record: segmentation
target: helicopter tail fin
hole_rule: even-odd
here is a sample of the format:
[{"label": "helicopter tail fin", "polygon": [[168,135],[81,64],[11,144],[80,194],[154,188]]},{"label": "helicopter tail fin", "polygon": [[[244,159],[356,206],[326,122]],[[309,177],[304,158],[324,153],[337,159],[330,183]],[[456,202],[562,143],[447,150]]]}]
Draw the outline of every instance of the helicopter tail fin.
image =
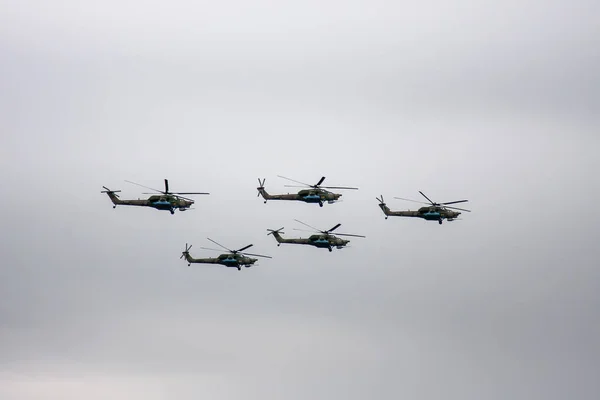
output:
[{"label": "helicopter tail fin", "polygon": [[118,195],[114,193],[122,192],[120,191],[122,190],[117,190],[115,191],[111,190],[104,186],[102,187],[106,190],[100,192],[102,193],[106,193],[111,200],[114,205],[121,204],[122,204],[122,201],[120,200]]},{"label": "helicopter tail fin", "polygon": [[276,229],[278,230],[266,229],[270,232],[266,235],[270,235],[272,234],[274,236],[278,243],[283,243],[285,239],[279,234],[281,233],[285,233],[281,231],[285,228],[281,227],[283,228]]},{"label": "helicopter tail fin", "polygon": [[384,201],[382,194],[380,198],[376,198],[379,202],[379,206],[386,216],[390,215],[391,210],[389,209]]}]

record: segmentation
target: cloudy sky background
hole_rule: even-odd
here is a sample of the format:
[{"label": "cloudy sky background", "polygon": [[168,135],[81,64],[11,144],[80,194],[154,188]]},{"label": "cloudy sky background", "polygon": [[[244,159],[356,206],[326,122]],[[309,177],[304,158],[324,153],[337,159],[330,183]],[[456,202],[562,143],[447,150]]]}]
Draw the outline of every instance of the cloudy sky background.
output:
[{"label": "cloudy sky background", "polygon": [[[0,399],[295,399],[318,398],[593,399],[600,389],[599,232],[595,200],[599,196],[600,60],[600,7],[596,1],[427,1],[180,2],[86,1],[0,1],[0,166],[2,170],[0,221]],[[138,198],[144,190],[123,181],[129,179],[161,190],[162,178],[169,178],[172,191],[210,191],[211,196],[198,196],[195,210],[174,215],[150,209],[112,207],[100,186],[123,190],[121,198]],[[329,185],[357,185],[361,190],[344,192],[343,203],[323,206],[286,202],[264,204],[256,195],[257,177],[266,178],[266,189],[273,193],[287,192],[277,174],[312,183],[325,174]],[[383,217],[374,197],[382,193],[391,209],[416,208],[392,197],[418,198],[418,189],[440,202],[468,198],[471,212],[452,224]],[[334,253],[308,247],[276,245],[265,229],[285,227],[286,235],[296,237],[294,217],[323,229],[342,223],[340,231],[367,235]],[[235,249],[253,242],[253,251],[275,257],[245,271],[185,263],[178,258],[187,241],[196,257],[217,255],[196,248],[209,245],[207,236]]]}]

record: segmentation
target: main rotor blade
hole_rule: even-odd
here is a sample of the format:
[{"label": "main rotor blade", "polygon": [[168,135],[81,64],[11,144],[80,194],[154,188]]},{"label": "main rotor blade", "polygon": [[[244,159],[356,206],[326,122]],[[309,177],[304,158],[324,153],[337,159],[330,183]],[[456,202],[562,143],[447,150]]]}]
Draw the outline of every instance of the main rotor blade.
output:
[{"label": "main rotor blade", "polygon": [[172,192],[169,194],[184,195],[208,195],[211,193],[205,192]]},{"label": "main rotor blade", "polygon": [[350,234],[336,233],[335,236],[345,236],[358,237],[365,238],[367,237],[362,235]]},{"label": "main rotor blade", "polygon": [[169,193],[169,191],[168,180],[166,179],[164,179],[165,185],[165,193]]},{"label": "main rotor blade", "polygon": [[250,244],[246,246],[235,251],[238,252],[244,252],[242,251],[253,246],[253,244]]},{"label": "main rotor blade", "polygon": [[422,204],[430,205],[431,204],[420,201],[417,201],[409,199],[397,197],[394,197],[394,199],[398,199],[402,200],[409,201]]},{"label": "main rotor blade", "polygon": [[358,190],[358,188],[354,187],[346,187],[328,186],[321,186],[321,188],[334,189],[339,189],[354,190]]},{"label": "main rotor blade", "polygon": [[245,253],[245,252],[242,254],[247,255],[260,257],[267,258],[273,258],[270,256],[262,255],[250,253]]},{"label": "main rotor blade", "polygon": [[313,229],[318,232],[322,232],[322,231],[316,228],[296,219],[294,220],[296,221],[312,229]]},{"label": "main rotor blade", "polygon": [[469,212],[470,212],[472,211],[456,207],[445,206],[444,208],[446,208],[458,210]]},{"label": "main rotor blade", "polygon": [[234,251],[224,246],[213,240],[209,238],[206,238],[210,241],[225,249],[230,252],[233,253]]},{"label": "main rotor blade", "polygon": [[306,184],[306,183],[291,179],[283,176],[277,175],[279,177],[290,181],[304,185],[310,187],[312,187],[312,185]]},{"label": "main rotor blade", "polygon": [[440,203],[441,204],[443,205],[454,204],[466,202],[468,202],[468,200],[459,200],[461,201],[456,201]]},{"label": "main rotor blade", "polygon": [[317,187],[321,185],[321,184],[325,179],[324,175],[322,178],[321,176],[321,178],[316,185],[312,186],[314,187]]},{"label": "main rotor blade", "polygon": [[193,202],[195,202],[195,200],[182,196],[177,195],[170,193],[167,195],[171,195],[175,197],[187,200]]},{"label": "main rotor blade", "polygon": [[284,185],[284,187],[288,187],[299,188],[305,188],[305,186],[291,185]]},{"label": "main rotor blade", "polygon": [[[182,196],[177,195],[172,193],[162,193],[162,192],[160,193],[166,196],[166,195],[170,195],[174,197],[184,199],[192,202],[196,202],[194,201],[196,200]],[[146,194],[155,195],[155,193],[143,193],[141,194]]]},{"label": "main rotor blade", "polygon": [[126,182],[143,187],[147,189],[153,190],[154,191],[160,193],[166,194],[165,192],[149,187],[131,181],[125,180],[125,182]]},{"label": "main rotor blade", "polygon": [[333,231],[339,227],[340,225],[341,227],[341,223],[339,223],[332,228],[325,232],[329,232],[328,233]]},{"label": "main rotor blade", "polygon": [[209,248],[203,247],[198,247],[201,249],[215,251],[221,252],[224,250],[218,249]]},{"label": "main rotor blade", "polygon": [[299,231],[303,232],[314,233],[314,231],[310,231],[305,229],[293,228],[293,230]]},{"label": "main rotor blade", "polygon": [[428,198],[423,192],[419,191],[419,193],[427,199],[432,205],[436,205],[436,203],[435,203]]}]

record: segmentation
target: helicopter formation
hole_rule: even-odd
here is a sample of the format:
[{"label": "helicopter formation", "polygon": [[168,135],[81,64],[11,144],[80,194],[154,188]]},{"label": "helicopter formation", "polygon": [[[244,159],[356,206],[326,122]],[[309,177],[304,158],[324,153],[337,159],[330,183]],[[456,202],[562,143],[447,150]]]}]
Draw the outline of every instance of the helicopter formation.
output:
[{"label": "helicopter formation", "polygon": [[[114,209],[118,205],[148,207],[169,212],[173,215],[176,210],[183,211],[189,210],[196,201],[183,195],[210,195],[206,192],[170,192],[168,180],[164,179],[165,190],[154,189],[131,181],[127,182],[153,191],[147,199],[127,200],[121,200],[117,194],[122,190],[111,190],[104,186],[102,193],[106,193],[113,204]],[[340,201],[342,194],[333,192],[326,189],[345,190],[358,190],[358,188],[342,186],[320,186],[326,178],[324,176],[314,185],[308,184],[278,175],[279,177],[301,185],[284,185],[288,187],[302,187],[297,193],[277,194],[269,194],[264,187],[266,179],[258,179],[257,196],[262,196],[265,204],[270,200],[293,201],[301,201],[306,203],[317,204],[322,208],[325,203],[332,204]],[[387,206],[382,195],[376,199],[387,220],[389,216],[419,218],[429,221],[437,221],[441,225],[443,220],[452,221],[457,220],[462,211],[469,212],[471,211],[450,205],[467,202],[469,200],[461,200],[439,203],[433,201],[423,193],[418,191],[429,203],[397,197],[394,198],[426,205],[415,211],[405,210],[393,211]],[[273,235],[279,247],[282,244],[292,244],[310,246],[329,250],[346,248],[350,240],[341,237],[351,237],[366,238],[362,235],[335,232],[342,224],[340,223],[327,230],[320,230],[295,218],[295,221],[311,229],[311,235],[305,238],[286,238],[282,236],[284,227],[277,229],[267,229],[267,235]],[[240,270],[254,266],[258,259],[252,257],[273,258],[270,256],[245,252],[253,243],[236,250],[230,249],[208,237],[208,240],[227,251],[217,257],[201,258],[195,258],[190,255],[191,246],[187,244],[179,259],[185,259],[189,267],[192,263],[209,264],[216,264]],[[213,251],[224,251],[217,249],[201,247],[201,249]],[[306,229],[293,229],[306,232]]]}]

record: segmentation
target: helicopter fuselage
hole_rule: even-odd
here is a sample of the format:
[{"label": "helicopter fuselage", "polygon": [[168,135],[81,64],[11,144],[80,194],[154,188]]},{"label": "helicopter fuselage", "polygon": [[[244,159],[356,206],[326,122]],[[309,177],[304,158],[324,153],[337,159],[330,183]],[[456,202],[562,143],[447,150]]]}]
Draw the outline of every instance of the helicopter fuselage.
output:
[{"label": "helicopter fuselage", "polygon": [[189,208],[194,202],[183,199],[176,196],[171,196],[167,195],[163,196],[157,195],[152,195],[148,199],[149,206],[155,208],[159,210],[166,210],[170,211],[178,208],[183,211],[185,209]]},{"label": "helicopter fuselage", "polygon": [[384,204],[378,204],[386,216],[386,220],[388,216],[412,217],[421,218],[430,221],[437,221],[441,224],[444,219],[451,221],[457,218],[461,213],[443,208],[443,207],[432,206],[419,208],[418,211],[392,211]]},{"label": "helicopter fuselage", "polygon": [[184,253],[189,266],[192,263],[217,264],[227,267],[237,268],[240,271],[242,266],[248,268],[252,266],[259,259],[247,257],[243,255],[237,254],[221,254],[220,256],[213,258],[194,258],[189,255],[189,253]]},{"label": "helicopter fuselage", "polygon": [[272,195],[266,192],[266,191],[263,187],[256,188],[267,203],[267,200],[282,200],[301,201],[308,203],[318,204],[322,207],[325,202],[332,204],[338,200],[343,195],[334,193],[321,189],[304,189],[295,194],[278,194]]},{"label": "helicopter fuselage", "polygon": [[324,248],[336,247],[337,249],[344,247],[350,240],[345,240],[329,234],[325,234],[321,235],[317,234],[315,235],[311,235],[308,239],[315,247]]},{"label": "helicopter fuselage", "polygon": [[189,201],[176,196],[166,195],[153,195],[145,200],[140,199],[136,200],[121,200],[113,193],[109,192],[107,193],[113,204],[113,209],[118,205],[150,207],[159,210],[163,210],[170,211],[172,215],[176,209],[183,211],[191,207],[194,201]]},{"label": "helicopter fuselage", "polygon": [[293,244],[310,245],[319,248],[327,248],[330,252],[334,247],[340,249],[346,246],[350,241],[342,239],[330,234],[318,234],[312,235],[308,238],[287,239],[282,237],[278,232],[272,232],[279,245],[283,243],[286,244]]}]

